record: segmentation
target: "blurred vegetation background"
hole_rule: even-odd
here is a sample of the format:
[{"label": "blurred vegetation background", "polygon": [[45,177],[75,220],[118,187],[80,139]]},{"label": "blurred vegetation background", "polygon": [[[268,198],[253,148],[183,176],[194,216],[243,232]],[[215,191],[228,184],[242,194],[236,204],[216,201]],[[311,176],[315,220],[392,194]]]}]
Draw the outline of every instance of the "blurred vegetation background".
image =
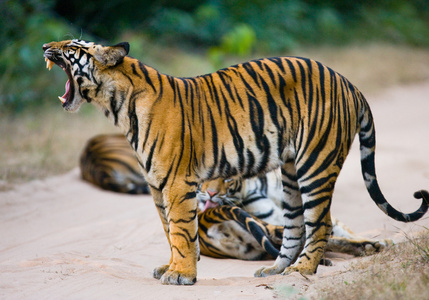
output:
[{"label": "blurred vegetation background", "polygon": [[78,116],[64,112],[56,96],[63,94],[67,75],[59,68],[53,68],[51,72],[46,71],[41,45],[49,41],[77,38],[98,42],[106,45],[126,41],[131,45],[131,55],[167,74],[178,76],[195,76],[250,59],[267,56],[294,55],[310,57],[321,61],[347,77],[366,94],[400,84],[429,80],[429,2],[425,0],[394,0],[368,1],[336,0],[332,1],[310,0],[140,0],[68,0],[0,0],[0,191],[12,188],[17,184],[64,173],[76,167],[82,149],[89,138],[97,134],[118,131],[91,105],[83,105]]},{"label": "blurred vegetation background", "polygon": [[[59,92],[58,86],[66,81],[65,75],[57,68],[55,77],[45,71],[41,47],[43,43],[55,40],[78,38],[109,44],[125,40],[130,42],[132,55],[156,67],[180,52],[193,53],[202,57],[203,66],[189,69],[186,74],[179,71],[171,75],[198,75],[191,72],[208,71],[227,66],[224,59],[230,55],[247,57],[256,53],[260,56],[267,55],[283,55],[299,47],[369,43],[374,41],[429,48],[429,2],[425,0],[389,0],[370,1],[336,0],[332,1],[312,0],[181,0],[142,1],[128,0],[93,1],[81,0],[68,1],[56,0],[0,0],[0,109],[12,114],[53,102]],[[167,66],[166,71],[176,71]]]}]

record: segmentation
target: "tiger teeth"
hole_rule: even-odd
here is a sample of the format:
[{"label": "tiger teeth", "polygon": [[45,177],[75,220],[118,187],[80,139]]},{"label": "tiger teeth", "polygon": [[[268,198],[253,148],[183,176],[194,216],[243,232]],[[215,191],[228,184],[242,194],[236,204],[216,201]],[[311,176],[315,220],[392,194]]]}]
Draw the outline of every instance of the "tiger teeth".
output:
[{"label": "tiger teeth", "polygon": [[66,101],[67,100],[62,97],[58,96],[59,100],[64,104]]},{"label": "tiger teeth", "polygon": [[54,62],[53,62],[47,58],[45,58],[46,64],[46,69],[47,67],[50,71],[51,70],[54,64]]}]

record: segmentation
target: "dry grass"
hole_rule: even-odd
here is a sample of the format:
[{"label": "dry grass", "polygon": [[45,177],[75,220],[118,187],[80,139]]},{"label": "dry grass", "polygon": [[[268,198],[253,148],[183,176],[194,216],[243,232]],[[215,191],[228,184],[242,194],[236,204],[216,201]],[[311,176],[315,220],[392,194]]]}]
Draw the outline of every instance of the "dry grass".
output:
[{"label": "dry grass", "polygon": [[[79,114],[69,114],[64,112],[59,104],[53,108],[30,111],[13,117],[0,113],[0,190],[10,189],[16,184],[63,173],[77,166],[78,158],[81,150],[88,139],[96,134],[115,131],[114,127],[108,123],[102,115],[89,105],[84,106]],[[424,49],[417,49],[406,47],[396,47],[389,45],[367,45],[358,47],[306,49],[284,54],[310,57],[318,60],[338,71],[347,77],[364,92],[373,93],[393,85],[429,80],[429,52]],[[205,56],[172,49],[165,49],[155,45],[142,44],[143,53],[139,53],[138,49],[132,54],[140,58],[145,62],[156,67],[162,72],[177,76],[192,76],[213,71]],[[230,58],[225,62],[225,66],[243,61],[244,59]],[[58,87],[58,94],[62,93],[62,87]]]},{"label": "dry grass", "polygon": [[309,288],[308,292],[311,292],[311,298],[318,299],[410,299],[422,300],[428,299],[429,291],[429,229],[428,229],[413,237],[407,237],[407,241],[390,248],[379,254],[367,258],[363,258],[351,265],[349,269],[339,274],[321,280]]},{"label": "dry grass", "polygon": [[399,46],[376,44],[370,45],[358,45],[354,47],[347,47],[338,49],[326,48],[305,50],[300,53],[294,53],[294,55],[309,57],[318,60],[338,72],[345,76],[365,94],[377,92],[394,85],[404,84],[408,84],[424,80],[429,80],[429,53],[428,49],[420,49],[403,46]]},{"label": "dry grass", "polygon": [[18,184],[36,179],[40,179],[66,172],[77,166],[80,153],[86,141],[96,134],[116,131],[116,129],[106,121],[103,115],[96,112],[94,108],[87,106],[80,114],[71,114],[65,113],[59,104],[58,108],[39,111],[27,112],[23,115],[11,116],[0,114],[0,156],[0,191],[9,189]]},{"label": "dry grass", "polygon": [[[286,55],[313,58],[345,76],[366,95],[373,94],[390,87],[394,85],[407,84],[429,80],[429,53],[428,49],[422,48],[415,48],[401,45],[397,46],[386,44],[369,44],[365,45],[346,46],[341,48],[324,47],[294,50],[289,53],[279,53],[273,54],[278,56]],[[225,66],[243,61],[243,59],[230,58],[226,61]],[[257,57],[259,55],[252,55],[249,59]],[[273,56],[272,54],[263,56]]]}]

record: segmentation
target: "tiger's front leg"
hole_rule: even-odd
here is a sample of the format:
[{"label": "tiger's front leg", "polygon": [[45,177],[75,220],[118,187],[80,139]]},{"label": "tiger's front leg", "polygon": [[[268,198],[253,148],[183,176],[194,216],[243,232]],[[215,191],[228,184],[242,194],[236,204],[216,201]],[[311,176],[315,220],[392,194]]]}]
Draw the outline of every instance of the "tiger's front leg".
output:
[{"label": "tiger's front leg", "polygon": [[[158,211],[160,217],[163,224],[164,231],[165,233],[170,246],[171,248],[171,244],[169,236],[169,226],[166,214],[166,208],[164,204],[163,197],[162,193],[158,190],[153,188],[151,188],[151,194],[154,200],[155,205]],[[168,269],[172,261],[172,256],[171,256],[169,264],[163,265],[154,269],[153,272],[153,277],[159,280],[162,276]]]},{"label": "tiger's front leg", "polygon": [[183,187],[176,187],[165,189],[162,194],[164,203],[162,209],[157,205],[161,218],[165,215],[166,224],[163,225],[170,244],[171,256],[169,264],[159,267],[154,270],[154,277],[161,279],[162,284],[191,285],[196,282],[197,270],[198,248],[197,221],[197,203],[195,190],[190,190],[188,185]]}]

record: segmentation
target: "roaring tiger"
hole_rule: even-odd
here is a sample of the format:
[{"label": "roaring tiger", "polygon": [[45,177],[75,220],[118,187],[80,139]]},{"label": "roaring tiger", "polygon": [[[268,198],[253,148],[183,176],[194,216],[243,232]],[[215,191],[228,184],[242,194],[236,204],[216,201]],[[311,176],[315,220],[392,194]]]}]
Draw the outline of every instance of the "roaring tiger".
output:
[{"label": "roaring tiger", "polygon": [[80,169],[82,178],[87,181],[103,189],[122,193],[139,194],[149,194],[149,188],[147,183],[141,173],[135,154],[122,134],[107,134],[105,135],[99,135],[92,138],[88,141],[80,156]]},{"label": "roaring tiger", "polygon": [[111,47],[78,40],[67,40],[42,45],[48,69],[55,64],[64,69],[68,77],[65,94],[60,99],[65,111],[77,111],[85,101],[94,104],[124,133],[136,153],[145,178],[149,185],[170,245],[171,255],[169,263],[154,269],[153,276],[165,284],[192,284],[196,283],[198,250],[196,191],[200,183],[220,177],[225,178],[240,176],[247,178],[265,173],[281,167],[285,198],[282,202],[284,222],[283,241],[279,254],[272,267],[263,267],[255,272],[255,276],[266,276],[274,274],[288,274],[295,271],[305,274],[314,274],[321,259],[332,228],[330,206],[335,183],[355,135],[359,133],[362,173],[369,194],[378,207],[391,218],[404,222],[416,221],[428,211],[429,193],[423,190],[416,192],[413,197],[422,200],[420,208],[413,213],[407,214],[397,211],[387,202],[377,183],[374,160],[375,152],[375,134],[373,118],[364,96],[345,77],[314,60],[295,57],[279,57],[260,59],[240,64],[198,77],[180,78],[165,75],[129,56],[129,43],[122,43]]}]

